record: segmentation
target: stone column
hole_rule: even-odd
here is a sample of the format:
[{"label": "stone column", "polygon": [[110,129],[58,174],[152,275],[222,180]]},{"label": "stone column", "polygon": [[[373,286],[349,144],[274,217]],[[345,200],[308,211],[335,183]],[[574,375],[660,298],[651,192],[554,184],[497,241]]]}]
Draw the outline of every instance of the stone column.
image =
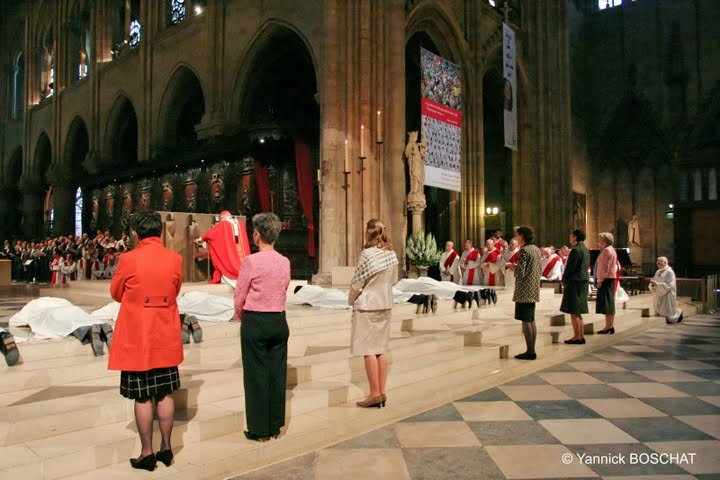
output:
[{"label": "stone column", "polygon": [[12,232],[9,232],[10,218],[10,210],[15,207],[11,205],[9,197],[12,191],[12,186],[4,183],[0,183],[0,238],[8,238]]},{"label": "stone column", "polygon": [[22,177],[20,184],[20,188],[23,194],[23,202],[22,207],[23,219],[22,226],[23,234],[26,239],[38,239],[42,234],[43,211],[44,205],[44,194],[42,186],[38,179],[30,177]]},{"label": "stone column", "polygon": [[75,190],[74,185],[68,182],[55,182],[53,186],[54,225],[53,234],[64,235],[74,234]]},{"label": "stone column", "polygon": [[411,226],[413,236],[424,230],[423,214],[426,207],[426,200],[424,194],[418,194],[410,193],[407,198],[407,207],[412,216]]}]

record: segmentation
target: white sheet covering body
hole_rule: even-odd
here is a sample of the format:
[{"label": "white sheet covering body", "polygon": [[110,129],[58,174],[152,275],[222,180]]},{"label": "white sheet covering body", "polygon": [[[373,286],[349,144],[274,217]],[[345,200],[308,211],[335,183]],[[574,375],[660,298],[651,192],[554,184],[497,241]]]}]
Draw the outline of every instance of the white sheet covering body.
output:
[{"label": "white sheet covering body", "polygon": [[52,297],[42,297],[31,301],[10,319],[10,325],[15,327],[28,326],[37,338],[62,338],[69,335],[78,328],[102,323],[96,318],[64,299]]},{"label": "white sheet covering body", "polygon": [[[232,297],[226,297],[214,295],[200,291],[189,291],[177,298],[178,307],[180,314],[192,315],[203,321],[214,322],[218,323],[231,321],[234,316],[234,301]],[[120,303],[116,302],[112,302],[97,310],[93,311],[91,315],[97,319],[109,319],[116,320],[119,312]]]}]

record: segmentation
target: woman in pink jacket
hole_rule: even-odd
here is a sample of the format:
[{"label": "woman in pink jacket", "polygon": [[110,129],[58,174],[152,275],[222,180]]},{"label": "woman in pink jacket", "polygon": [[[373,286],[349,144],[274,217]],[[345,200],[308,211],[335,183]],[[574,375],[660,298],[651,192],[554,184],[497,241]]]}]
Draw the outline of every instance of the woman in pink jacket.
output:
[{"label": "woman in pink jacket", "polygon": [[605,315],[606,326],[603,330],[598,331],[598,334],[615,334],[613,323],[615,314],[615,287],[618,265],[617,254],[613,246],[614,238],[612,234],[608,232],[599,233],[599,248],[602,250],[596,262],[597,297],[596,304],[596,313]]}]

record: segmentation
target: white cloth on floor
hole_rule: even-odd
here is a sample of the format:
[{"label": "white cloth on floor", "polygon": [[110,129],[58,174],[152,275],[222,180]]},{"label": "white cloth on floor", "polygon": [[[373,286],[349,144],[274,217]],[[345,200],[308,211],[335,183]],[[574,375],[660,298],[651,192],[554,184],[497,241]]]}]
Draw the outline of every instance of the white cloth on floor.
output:
[{"label": "white cloth on floor", "polygon": [[[293,295],[288,298],[287,303],[291,305],[308,305],[319,308],[343,310],[353,308],[348,303],[348,292],[336,289],[322,287],[315,285],[305,285]],[[402,303],[406,303],[414,293],[409,293],[393,288],[393,302],[397,304]]]},{"label": "white cloth on floor", "polygon": [[[200,291],[189,291],[178,297],[177,302],[180,314],[193,315],[202,321],[222,323],[231,321],[234,316],[234,301],[232,297],[226,297],[214,295]],[[112,302],[97,310],[93,311],[91,315],[97,319],[109,319],[116,320],[119,312],[120,303],[116,302]]]},{"label": "white cloth on floor", "polygon": [[102,323],[96,318],[64,299],[52,297],[42,297],[31,301],[10,319],[10,326],[26,326],[30,328],[36,338],[62,338],[69,335],[78,328]]},{"label": "white cloth on floor", "polygon": [[177,298],[178,307],[181,314],[192,315],[203,321],[214,322],[228,322],[232,320],[235,314],[234,305],[234,299],[231,297],[226,297],[215,295],[200,291],[189,291]]},{"label": "white cloth on floor", "polygon": [[478,290],[483,287],[477,286],[459,285],[452,282],[443,282],[427,277],[423,277],[416,279],[403,279],[396,283],[394,288],[400,291],[413,294],[425,294],[427,295],[434,294],[443,299],[447,300],[452,299],[455,294],[458,290],[467,291]]}]

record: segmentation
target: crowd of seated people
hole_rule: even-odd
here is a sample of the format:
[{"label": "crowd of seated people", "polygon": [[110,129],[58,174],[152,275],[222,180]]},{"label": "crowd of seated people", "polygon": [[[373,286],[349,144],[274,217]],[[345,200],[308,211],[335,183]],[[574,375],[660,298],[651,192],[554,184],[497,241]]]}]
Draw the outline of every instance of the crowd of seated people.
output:
[{"label": "crowd of seated people", "polygon": [[110,279],[115,273],[118,255],[130,249],[129,238],[124,232],[118,240],[108,232],[98,231],[95,237],[91,238],[87,233],[80,236],[62,236],[36,241],[15,240],[12,244],[10,240],[4,240],[0,253],[0,259],[12,260],[11,277],[13,281],[25,283],[49,283],[59,285],[78,280],[89,280]]}]

